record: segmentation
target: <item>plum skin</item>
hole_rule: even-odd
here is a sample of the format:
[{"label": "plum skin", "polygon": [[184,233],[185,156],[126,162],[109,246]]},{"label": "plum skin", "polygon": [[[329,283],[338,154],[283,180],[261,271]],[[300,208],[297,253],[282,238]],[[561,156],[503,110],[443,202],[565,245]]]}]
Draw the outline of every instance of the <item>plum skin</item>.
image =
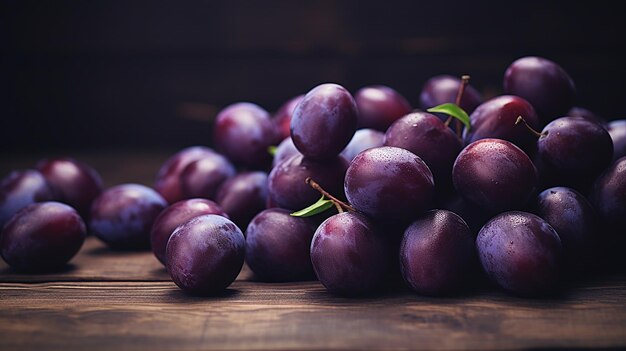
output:
[{"label": "plum skin", "polygon": [[353,137],[345,148],[340,154],[342,156],[348,161],[352,161],[357,154],[366,149],[374,147],[379,147],[384,145],[385,134],[383,132],[373,129],[367,128],[363,128],[356,131]]},{"label": "plum skin", "polygon": [[396,221],[405,221],[425,210],[430,206],[434,195],[434,181],[432,173],[424,161],[416,155],[409,151],[398,147],[385,146],[368,149],[358,154],[350,164],[345,176],[344,189],[349,202],[358,210],[377,220],[389,222]]},{"label": "plum skin", "polygon": [[245,238],[240,229],[231,221],[223,216],[208,214],[193,218],[177,228],[168,241],[166,251],[167,263],[166,267],[172,279],[179,288],[190,295],[207,295],[219,293],[228,287],[236,278],[243,267],[245,255]]},{"label": "plum skin", "polygon": [[602,117],[587,109],[579,106],[574,106],[564,115],[571,117],[580,117],[585,119],[599,124],[608,129],[608,124],[606,120]]},{"label": "plum skin", "polygon": [[573,105],[576,92],[574,82],[567,72],[560,66],[556,63],[543,57],[531,56],[526,56],[516,60],[507,67],[504,75],[503,84],[504,92],[508,94],[519,96],[529,101],[533,106],[542,120],[543,125],[552,120],[567,113]]},{"label": "plum skin", "polygon": [[320,161],[331,159],[339,154],[348,144],[356,130],[357,122],[357,106],[351,94],[343,87],[337,84],[327,83],[316,86],[310,90],[295,108],[291,122],[291,136],[295,146],[301,153],[309,158]]},{"label": "plum skin", "polygon": [[288,137],[290,137],[290,126],[293,113],[295,109],[299,102],[303,99],[305,95],[301,94],[294,97],[283,103],[276,112],[271,119],[274,126],[278,135],[279,139],[283,140]]},{"label": "plum skin", "polygon": [[253,169],[264,169],[271,164],[271,156],[267,151],[269,146],[274,145],[278,142],[279,137],[270,118],[269,113],[259,106],[248,102],[238,102],[227,106],[219,112],[216,118],[213,130],[213,139],[217,150],[235,164]]},{"label": "plum skin", "polygon": [[343,198],[343,182],[348,166],[348,162],[341,156],[335,156],[333,159],[322,162],[311,159],[299,153],[283,161],[273,168],[268,177],[268,192],[270,197],[279,207],[294,210],[300,210],[314,203],[320,197],[319,193],[304,181],[310,177],[328,192],[339,198]]},{"label": "plum skin", "polygon": [[37,168],[46,179],[55,196],[56,200],[61,202],[66,203],[74,208],[84,217],[88,216],[91,205],[93,201],[103,190],[103,182],[101,177],[97,171],[92,167],[71,157],[58,157],[60,158],[42,159],[37,164]]},{"label": "plum skin", "polygon": [[32,204],[19,210],[5,226],[0,237],[0,253],[4,260],[13,268],[18,271],[32,272],[51,271],[61,268],[73,258],[83,245],[86,235],[86,225],[75,209],[63,203],[49,201]]},{"label": "plum skin", "polygon": [[222,183],[236,174],[236,169],[225,156],[215,153],[189,163],[181,172],[179,178],[179,183],[181,188],[182,194],[184,198],[205,198],[214,199],[218,190]]},{"label": "plum skin", "polygon": [[487,138],[478,140],[465,147],[458,156],[453,166],[453,182],[456,189],[463,198],[493,214],[503,211],[522,208],[527,202],[537,186],[537,171],[529,157],[517,146],[507,141],[500,139]]},{"label": "plum skin", "polygon": [[459,290],[468,276],[475,262],[475,255],[474,238],[468,226],[462,218],[454,213],[446,210],[432,210],[425,213],[407,227],[403,234],[400,249],[400,266],[402,275],[407,285],[419,294],[436,296],[449,294]]},{"label": "plum skin", "polygon": [[90,228],[94,235],[114,249],[148,249],[150,244],[150,231],[156,218],[167,205],[165,199],[153,189],[140,184],[129,183],[115,186],[107,189],[93,201],[91,210],[90,223]]},{"label": "plum skin", "polygon": [[611,166],[604,171],[595,181],[591,191],[590,199],[600,218],[606,228],[620,237],[622,241],[626,241],[626,195],[626,156],[619,159]]},{"label": "plum skin", "polygon": [[268,198],[268,174],[262,171],[251,171],[247,172],[242,172],[224,182],[219,189],[215,201],[235,224],[241,228],[245,228],[253,217],[259,212],[264,209]]},{"label": "plum skin", "polygon": [[272,167],[275,167],[281,162],[296,154],[299,154],[299,152],[293,143],[291,137],[287,137],[280,142],[276,148],[273,158],[272,163]]},{"label": "plum skin", "polygon": [[45,178],[39,171],[32,169],[27,169],[23,170],[15,170],[8,174],[0,183],[0,230],[13,215],[21,209],[33,203],[53,200],[54,196],[53,192]]},{"label": "plum skin", "polygon": [[579,192],[571,188],[563,187],[553,187],[543,191],[538,195],[536,205],[536,213],[553,227],[557,231],[562,244],[565,263],[572,268],[576,268],[577,274],[585,266],[593,255],[596,242],[594,235],[597,223],[596,218],[596,214],[590,202]]},{"label": "plum skin", "polygon": [[170,205],[163,210],[157,217],[153,223],[150,235],[151,248],[157,259],[164,265],[166,264],[166,249],[167,243],[171,235],[178,226],[195,217],[206,214],[214,214],[227,217],[227,214],[214,202],[207,199],[195,198],[180,201]]},{"label": "plum skin", "polygon": [[393,123],[386,131],[384,145],[403,148],[417,155],[426,163],[433,174],[438,193],[446,193],[453,188],[451,179],[452,167],[456,158],[463,147],[461,139],[435,115],[423,112],[415,112],[404,116]]},{"label": "plum skin", "polygon": [[509,211],[497,215],[487,222],[480,231],[476,240],[476,246],[482,267],[492,281],[511,293],[523,296],[538,296],[549,292],[558,285],[562,254],[562,244],[557,232],[543,219],[533,214],[520,211]]},{"label": "plum skin", "polygon": [[313,237],[310,250],[311,259],[316,276],[329,292],[339,295],[350,296],[362,295],[374,292],[379,289],[389,264],[389,260],[384,239],[376,233],[373,225],[367,217],[355,212],[342,212],[326,219],[317,229]]},{"label": "plum skin", "polygon": [[470,116],[471,129],[465,129],[463,137],[466,145],[477,140],[488,138],[494,138],[503,139],[512,142],[526,152],[527,154],[532,155],[536,152],[537,144],[537,137],[530,133],[523,124],[516,124],[517,118],[521,116],[527,124],[535,130],[539,130],[541,126],[539,118],[531,104],[521,97],[510,95],[500,95],[485,102],[478,106]]},{"label": "plum skin", "polygon": [[444,201],[439,208],[453,212],[461,217],[469,227],[474,239],[475,239],[478,233],[482,227],[493,215],[481,208],[468,201],[461,196],[457,194]]},{"label": "plum skin", "polygon": [[180,175],[187,165],[202,158],[215,154],[215,150],[202,146],[191,146],[180,150],[170,157],[162,164],[157,173],[154,186],[155,190],[161,194],[170,204],[181,200],[185,197],[183,193],[180,181]]},{"label": "plum skin", "polygon": [[613,162],[622,157],[626,156],[626,120],[624,119],[610,121],[606,127],[606,128],[613,142],[614,148],[613,158]]},{"label": "plum skin", "polygon": [[355,93],[354,98],[359,112],[357,126],[359,128],[369,128],[383,132],[397,119],[411,112],[412,108],[408,101],[398,92],[391,87],[380,85],[364,86]]},{"label": "plum skin", "polygon": [[[461,78],[443,74],[432,77],[424,84],[420,93],[420,105],[423,110],[445,103],[455,103],[456,98],[461,84]],[[481,94],[472,85],[467,85],[460,102],[460,107],[469,114],[473,112],[475,108],[483,102]],[[444,120],[448,117],[446,116]]]},{"label": "plum skin", "polygon": [[562,117],[554,120],[545,126],[537,142],[538,150],[537,164],[541,177],[541,181],[545,187],[554,186],[565,186],[574,188],[582,192],[586,193],[591,184],[599,174],[611,164],[613,155],[613,143],[610,135],[602,126],[579,117]]},{"label": "plum skin", "polygon": [[251,221],[246,230],[246,261],[251,269],[262,281],[291,281],[309,278],[313,276],[313,270],[310,257],[310,247],[311,241],[317,227],[317,223],[313,219],[291,216],[288,210],[277,208],[271,208],[258,213]]}]

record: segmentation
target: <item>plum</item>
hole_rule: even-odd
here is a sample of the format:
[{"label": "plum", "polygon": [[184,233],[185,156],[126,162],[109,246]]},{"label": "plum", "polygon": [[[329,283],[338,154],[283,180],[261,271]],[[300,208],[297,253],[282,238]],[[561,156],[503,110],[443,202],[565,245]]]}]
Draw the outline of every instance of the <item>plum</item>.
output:
[{"label": "plum", "polygon": [[150,232],[155,219],[167,205],[165,199],[153,189],[141,184],[128,183],[114,186],[107,189],[96,198],[92,204],[90,220],[90,228],[94,235],[113,248],[124,249],[147,249],[150,245]]},{"label": "plum", "polygon": [[225,217],[213,214],[209,214],[195,217],[178,227],[171,236],[167,244],[166,251],[167,269],[172,279],[178,287],[186,293],[193,295],[207,295],[220,293],[234,281],[243,267],[245,254],[245,241],[243,233],[234,223]]},{"label": "plum", "polygon": [[212,214],[221,215],[227,217],[227,214],[214,202],[208,199],[194,198],[179,201],[166,207],[157,217],[154,222],[151,229],[150,236],[151,247],[154,254],[161,263],[166,264],[166,246],[169,239],[173,232],[178,226],[195,217],[206,214]]},{"label": "plum", "polygon": [[562,255],[562,244],[557,232],[544,220],[538,216],[527,212],[517,211],[508,211],[497,215],[487,222],[480,231],[476,240],[479,259],[484,270],[493,282],[509,292],[523,296],[539,296],[553,291],[559,286]]},{"label": "plum", "polygon": [[83,245],[86,235],[86,225],[76,210],[66,204],[50,201],[30,204],[17,212],[5,226],[0,237],[0,253],[3,259],[13,268],[18,271],[33,272],[51,271],[62,268],[73,258]]}]

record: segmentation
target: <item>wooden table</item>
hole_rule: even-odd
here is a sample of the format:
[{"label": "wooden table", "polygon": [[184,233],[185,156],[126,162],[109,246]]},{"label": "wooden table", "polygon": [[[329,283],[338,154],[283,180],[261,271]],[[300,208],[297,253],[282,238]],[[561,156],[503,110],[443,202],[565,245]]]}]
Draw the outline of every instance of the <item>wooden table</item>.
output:
[{"label": "wooden table", "polygon": [[[442,349],[626,348],[626,274],[612,274],[576,282],[566,288],[560,296],[544,299],[528,299],[513,297],[489,286],[483,286],[461,296],[441,298],[424,297],[402,289],[372,297],[352,299],[329,295],[320,283],[314,281],[273,284],[255,281],[247,267],[223,295],[215,297],[189,297],[177,288],[151,252],[114,252],[91,236],[65,271],[47,275],[29,275],[17,274],[0,262],[0,350],[112,350],[287,349]],[[128,155],[94,154],[80,155],[101,171],[108,185],[126,181],[150,183],[157,168],[168,154],[147,152]],[[41,155],[5,157],[2,167],[26,167]]]}]

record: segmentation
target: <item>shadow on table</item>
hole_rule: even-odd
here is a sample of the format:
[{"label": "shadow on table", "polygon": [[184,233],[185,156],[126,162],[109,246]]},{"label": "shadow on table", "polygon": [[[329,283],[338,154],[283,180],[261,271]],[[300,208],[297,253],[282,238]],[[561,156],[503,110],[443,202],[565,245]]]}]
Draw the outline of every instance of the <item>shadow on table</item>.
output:
[{"label": "shadow on table", "polygon": [[133,249],[119,248],[115,248],[108,246],[99,246],[86,250],[86,254],[95,256],[104,255],[126,255],[130,253],[151,253],[150,249],[143,248]]},{"label": "shadow on table", "polygon": [[217,293],[209,295],[195,295],[189,294],[185,292],[180,289],[173,289],[167,292],[166,296],[170,299],[177,302],[196,302],[201,301],[220,300],[238,297],[241,293],[238,289],[229,288]]}]

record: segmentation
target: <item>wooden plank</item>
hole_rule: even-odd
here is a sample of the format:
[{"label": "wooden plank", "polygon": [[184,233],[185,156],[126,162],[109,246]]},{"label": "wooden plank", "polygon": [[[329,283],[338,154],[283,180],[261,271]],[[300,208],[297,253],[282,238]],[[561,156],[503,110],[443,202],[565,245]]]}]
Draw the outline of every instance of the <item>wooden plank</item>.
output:
[{"label": "wooden plank", "polygon": [[113,280],[134,281],[167,281],[171,279],[164,268],[153,255],[151,251],[117,251],[109,249],[106,245],[94,237],[89,237],[75,258],[70,261],[66,268],[58,272],[42,274],[24,274],[14,271],[8,267],[4,261],[0,262],[0,282],[43,282],[66,281],[109,281]]},{"label": "wooden plank", "polygon": [[0,350],[15,350],[48,349],[52,350],[99,349],[133,350],[146,349],[231,349],[235,350],[298,349],[482,349],[577,348],[626,346],[626,280],[618,279],[600,287],[582,287],[571,290],[566,297],[555,300],[515,299],[496,291],[486,291],[473,296],[453,298],[428,298],[405,292],[360,299],[348,299],[330,296],[318,282],[271,284],[236,281],[224,296],[208,298],[186,296],[170,282],[67,282],[32,284],[14,283],[0,283]]}]

